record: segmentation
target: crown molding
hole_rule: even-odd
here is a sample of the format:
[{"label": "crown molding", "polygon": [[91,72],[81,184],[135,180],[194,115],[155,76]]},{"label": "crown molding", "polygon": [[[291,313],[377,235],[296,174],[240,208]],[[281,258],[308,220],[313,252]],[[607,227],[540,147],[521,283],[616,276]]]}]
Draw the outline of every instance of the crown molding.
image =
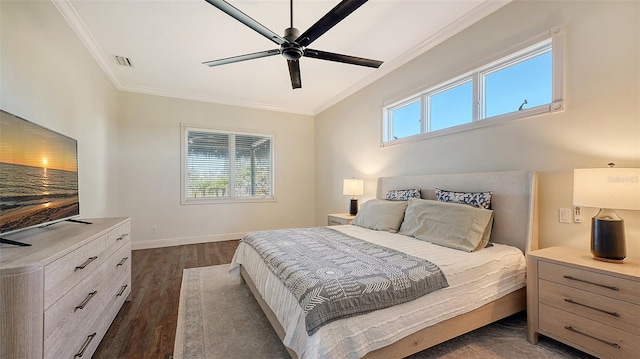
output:
[{"label": "crown molding", "polygon": [[394,59],[388,61],[379,69],[333,97],[315,109],[303,110],[266,104],[223,98],[207,96],[176,91],[123,84],[113,66],[115,66],[104,53],[89,31],[69,0],[51,0],[55,6],[94,58],[104,72],[118,90],[160,96],[243,107],[265,110],[315,116],[412,60],[459,32],[507,4],[513,0],[486,0],[481,2],[475,7],[464,15],[435,34]]},{"label": "crown molding", "polygon": [[317,115],[346,98],[350,96],[381,78],[428,51],[449,38],[480,20],[514,0],[485,0],[462,16],[433,35],[399,56],[387,62],[376,71],[367,76],[350,87],[336,95],[313,111],[313,115]]},{"label": "crown molding", "polygon": [[225,98],[221,98],[156,88],[128,85],[122,83],[110,60],[110,57],[106,56],[93,37],[69,0],[51,0],[55,6],[85,46],[101,68],[117,89],[123,91],[189,100],[258,109],[263,110],[282,112],[305,115],[313,115],[312,111],[303,111],[299,109],[275,106],[267,104],[243,101]]},{"label": "crown molding", "polygon": [[116,72],[101,49],[72,5],[69,0],[51,0],[54,5],[62,15],[72,29],[80,39],[101,68],[117,89],[122,89],[122,84]]},{"label": "crown molding", "polygon": [[267,104],[253,102],[241,101],[232,99],[215,97],[189,93],[153,88],[138,86],[125,85],[121,86],[120,90],[128,92],[145,94],[166,97],[203,102],[240,107],[279,112],[312,116],[315,115],[310,111],[303,111],[299,109],[275,106]]}]

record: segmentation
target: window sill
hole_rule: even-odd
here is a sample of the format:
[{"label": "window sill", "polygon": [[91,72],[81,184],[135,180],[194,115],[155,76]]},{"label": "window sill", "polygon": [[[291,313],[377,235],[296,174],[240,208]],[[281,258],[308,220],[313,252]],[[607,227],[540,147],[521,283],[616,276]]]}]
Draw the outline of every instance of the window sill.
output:
[{"label": "window sill", "polygon": [[380,147],[386,147],[398,144],[412,142],[452,134],[490,126],[498,125],[510,121],[522,119],[544,114],[558,112],[562,112],[564,108],[563,101],[558,101],[556,102],[538,107],[510,113],[452,127],[431,132],[418,134],[390,141],[382,142],[380,143]]},{"label": "window sill", "polygon": [[231,204],[252,203],[256,203],[277,202],[276,197],[267,197],[261,198],[254,197],[250,198],[229,198],[219,199],[209,198],[197,199],[181,200],[181,205],[199,205],[222,204]]}]

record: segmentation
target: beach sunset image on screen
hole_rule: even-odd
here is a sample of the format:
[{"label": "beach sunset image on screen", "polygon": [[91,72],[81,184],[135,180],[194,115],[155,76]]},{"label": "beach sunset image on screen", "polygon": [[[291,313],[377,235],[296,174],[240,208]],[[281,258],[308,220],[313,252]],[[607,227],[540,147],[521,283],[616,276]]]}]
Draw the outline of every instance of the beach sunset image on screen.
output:
[{"label": "beach sunset image on screen", "polygon": [[3,111],[0,111],[0,233],[7,233],[72,217],[79,214],[77,141],[73,139]]}]

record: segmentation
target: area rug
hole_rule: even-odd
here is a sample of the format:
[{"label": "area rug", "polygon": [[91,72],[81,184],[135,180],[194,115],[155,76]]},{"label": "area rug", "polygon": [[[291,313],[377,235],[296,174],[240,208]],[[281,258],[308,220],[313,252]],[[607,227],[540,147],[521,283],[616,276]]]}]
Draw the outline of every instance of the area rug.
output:
[{"label": "area rug", "polygon": [[[267,358],[271,359],[290,358],[284,346],[281,342],[246,285],[228,276],[228,264],[208,267],[185,269],[183,273],[178,320],[174,351],[174,359],[256,359]],[[526,339],[526,316],[524,312],[509,317],[408,357],[414,359],[447,358],[502,358],[506,359],[519,358],[594,358],[586,354],[542,336],[538,345],[531,345]]]}]

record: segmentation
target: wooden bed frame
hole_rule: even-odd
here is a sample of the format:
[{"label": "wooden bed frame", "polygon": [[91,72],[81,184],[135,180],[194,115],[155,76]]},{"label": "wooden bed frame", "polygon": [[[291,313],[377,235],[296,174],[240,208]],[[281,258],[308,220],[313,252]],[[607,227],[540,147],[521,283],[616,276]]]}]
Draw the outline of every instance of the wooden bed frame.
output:
[{"label": "wooden bed frame", "polygon": [[[422,198],[434,199],[435,187],[446,190],[472,192],[493,191],[492,206],[495,218],[491,237],[492,242],[507,244],[520,248],[524,253],[537,248],[537,172],[509,171],[507,172],[494,172],[394,177],[382,177],[378,179],[377,198],[384,198],[389,189],[400,189],[421,188]],[[522,288],[477,309],[430,326],[401,339],[392,344],[368,353],[364,358],[403,358],[526,309],[526,288]],[[281,340],[285,339],[285,331],[275,314],[264,300],[245,269],[241,266],[240,273]],[[297,354],[288,347],[287,349],[292,358],[297,359]]]}]

